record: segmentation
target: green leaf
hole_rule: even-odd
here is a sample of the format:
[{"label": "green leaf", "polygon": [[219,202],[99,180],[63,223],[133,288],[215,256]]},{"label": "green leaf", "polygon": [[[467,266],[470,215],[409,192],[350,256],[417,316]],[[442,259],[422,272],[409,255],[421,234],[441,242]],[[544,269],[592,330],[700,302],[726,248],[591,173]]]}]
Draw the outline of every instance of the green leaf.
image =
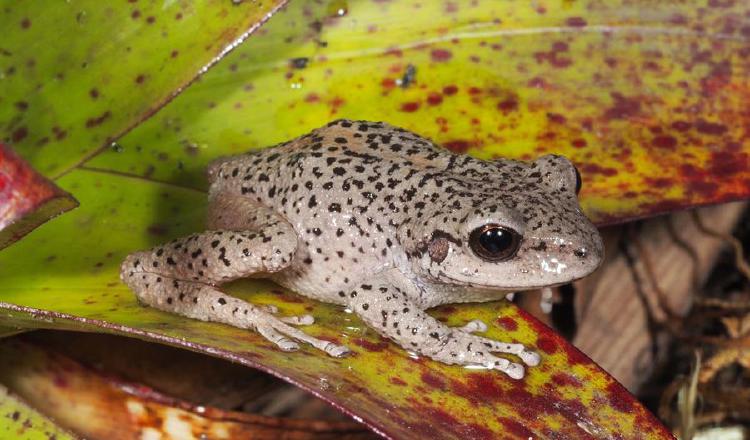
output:
[{"label": "green leaf", "polygon": [[4,0],[0,2],[0,28],[4,29],[0,46],[0,138],[12,143],[33,166],[47,176],[58,176],[82,160],[109,146],[112,141],[160,108],[226,52],[255,31],[285,0],[234,1],[214,0],[195,2],[173,1],[105,2],[94,0],[20,2]]},{"label": "green leaf", "polygon": [[74,440],[77,438],[54,424],[54,423],[29,406],[24,402],[8,392],[7,388],[0,384],[0,438],[20,440],[48,440],[52,439],[61,440]]}]

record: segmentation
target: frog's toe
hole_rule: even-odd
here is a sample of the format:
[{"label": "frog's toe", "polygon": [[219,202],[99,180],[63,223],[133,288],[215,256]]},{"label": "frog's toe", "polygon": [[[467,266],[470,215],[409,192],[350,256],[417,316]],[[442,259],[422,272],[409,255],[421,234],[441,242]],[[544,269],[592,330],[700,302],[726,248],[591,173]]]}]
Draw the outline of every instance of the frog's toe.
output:
[{"label": "frog's toe", "polygon": [[314,318],[310,315],[304,315],[300,316],[292,316],[280,318],[281,321],[288,324],[297,325],[310,325],[314,323]]},{"label": "frog's toe", "polygon": [[299,349],[299,344],[280,333],[270,326],[262,325],[257,327],[257,331],[264,337],[278,346],[281,350],[286,351],[295,351]]},{"label": "frog's toe", "polygon": [[[271,326],[275,332],[282,334],[297,341],[309,344],[318,349],[324,351],[331,356],[336,357],[342,357],[349,353],[348,348],[336,344],[332,342],[316,338],[288,324],[283,318],[279,319],[274,317],[270,322]],[[297,318],[300,322],[309,322],[313,318],[306,315],[301,317],[291,317],[291,319]]]},{"label": "frog's toe", "polygon": [[522,379],[525,375],[525,368],[520,364],[512,362],[507,359],[488,355],[483,363],[485,367],[503,372],[513,379]]},{"label": "frog's toe", "polygon": [[493,352],[506,353],[518,356],[523,362],[525,364],[529,366],[535,366],[540,363],[541,359],[538,353],[527,349],[523,344],[506,343],[478,336],[472,336],[472,338],[477,338],[473,340],[485,346],[488,351]]},{"label": "frog's toe", "polygon": [[513,379],[519,380],[523,378],[525,374],[525,370],[523,366],[519,364],[510,362],[503,368],[496,368],[498,369],[506,374]]},{"label": "frog's toe", "polygon": [[531,366],[536,366],[540,364],[541,359],[539,354],[535,352],[529,350],[525,350],[518,354],[518,355],[526,365]]},{"label": "frog's toe", "polygon": [[277,344],[280,348],[281,350],[286,351],[295,351],[299,350],[300,346],[295,342],[289,339],[282,339],[284,340],[278,342]]},{"label": "frog's toe", "polygon": [[350,354],[351,352],[346,346],[338,345],[331,343],[323,349],[330,355],[334,357],[344,357]]},{"label": "frog's toe", "polygon": [[467,333],[481,333],[487,331],[488,327],[483,321],[479,320],[472,320],[462,327],[461,326],[461,330]]}]

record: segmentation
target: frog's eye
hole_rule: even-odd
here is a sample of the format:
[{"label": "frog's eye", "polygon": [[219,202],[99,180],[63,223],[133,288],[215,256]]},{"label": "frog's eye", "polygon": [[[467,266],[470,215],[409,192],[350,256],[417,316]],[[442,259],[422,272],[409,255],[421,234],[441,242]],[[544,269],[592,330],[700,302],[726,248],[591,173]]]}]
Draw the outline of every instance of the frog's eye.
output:
[{"label": "frog's eye", "polygon": [[575,172],[576,182],[575,191],[578,195],[582,187],[582,179],[579,170],[574,166],[573,168]]},{"label": "frog's eye", "polygon": [[521,237],[515,230],[496,224],[486,224],[476,229],[470,234],[469,245],[476,255],[485,260],[495,262],[506,260],[514,256],[520,247]]}]

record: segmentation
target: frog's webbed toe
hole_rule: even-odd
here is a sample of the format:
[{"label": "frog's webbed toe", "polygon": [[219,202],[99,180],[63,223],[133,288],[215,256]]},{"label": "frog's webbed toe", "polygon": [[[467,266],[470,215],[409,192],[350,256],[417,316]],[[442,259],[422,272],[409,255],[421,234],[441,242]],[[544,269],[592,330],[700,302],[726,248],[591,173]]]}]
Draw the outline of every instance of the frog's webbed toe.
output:
[{"label": "frog's webbed toe", "polygon": [[538,354],[525,348],[522,344],[505,343],[469,334],[457,329],[451,329],[447,334],[438,333],[438,342],[432,345],[426,350],[428,355],[434,359],[450,364],[457,364],[472,368],[481,368],[502,371],[512,378],[517,379],[523,378],[525,374],[525,369],[523,365],[497,355],[499,353],[516,355],[527,366],[532,367],[539,364],[540,358]]},{"label": "frog's webbed toe", "polygon": [[525,376],[525,371],[524,367],[516,363],[509,362],[505,368],[500,370],[507,374],[510,377],[514,379],[521,379]]}]

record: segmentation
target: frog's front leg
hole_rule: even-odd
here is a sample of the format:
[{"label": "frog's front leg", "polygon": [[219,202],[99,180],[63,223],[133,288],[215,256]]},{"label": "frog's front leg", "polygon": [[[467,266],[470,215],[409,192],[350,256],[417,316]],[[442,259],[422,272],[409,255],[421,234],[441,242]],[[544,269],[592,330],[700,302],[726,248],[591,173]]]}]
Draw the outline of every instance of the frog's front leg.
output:
[{"label": "frog's front leg", "polygon": [[133,253],[126,258],[121,267],[121,279],[134,291],[141,302],[162,310],[201,320],[219,322],[242,328],[253,329],[285,351],[295,350],[299,347],[296,341],[308,343],[334,356],[343,356],[349,349],[310,336],[288,324],[311,324],[313,319],[309,316],[280,318],[273,315],[274,308],[257,306],[225,294],[216,287],[222,283],[260,273],[272,273],[283,269],[290,264],[297,249],[297,237],[291,225],[274,212],[247,199],[228,195],[219,195],[211,198],[209,208],[209,227],[213,230],[178,239],[147,251]]},{"label": "frog's front leg", "polygon": [[538,354],[525,348],[522,344],[505,343],[470,334],[486,330],[486,325],[478,320],[472,321],[460,328],[451,328],[433,318],[415,304],[402,289],[389,284],[372,284],[364,283],[347,293],[352,309],[370,326],[380,333],[392,339],[404,348],[418,353],[447,364],[483,367],[502,371],[512,378],[519,379],[524,376],[524,366],[494,355],[493,353],[507,353],[515,355],[528,366],[538,365],[540,359]]}]

